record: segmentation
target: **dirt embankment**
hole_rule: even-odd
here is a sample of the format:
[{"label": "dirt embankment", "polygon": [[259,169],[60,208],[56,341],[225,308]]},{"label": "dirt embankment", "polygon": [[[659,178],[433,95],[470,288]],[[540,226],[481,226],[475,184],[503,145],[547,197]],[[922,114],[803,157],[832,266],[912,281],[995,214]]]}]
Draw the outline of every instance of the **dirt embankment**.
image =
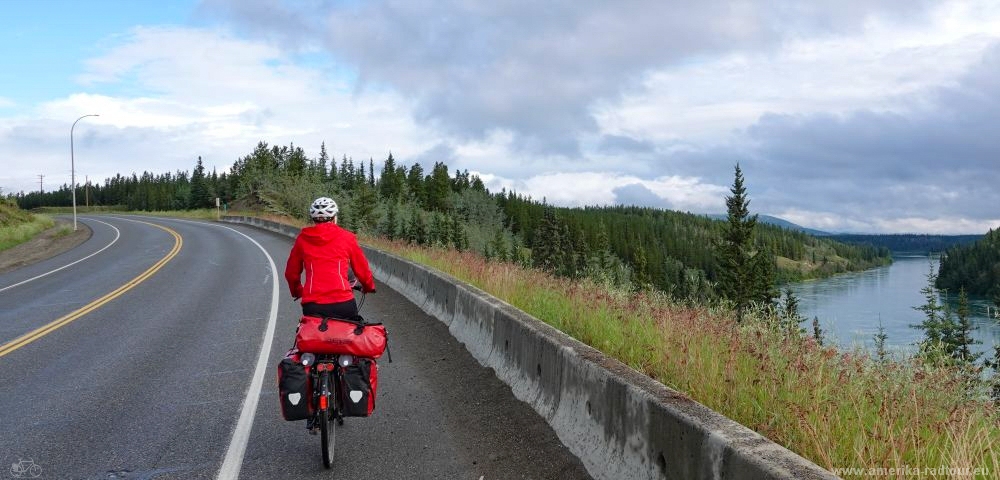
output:
[{"label": "dirt embankment", "polygon": [[[16,269],[53,257],[69,250],[81,244],[91,236],[92,232],[86,225],[78,223],[78,231],[72,231],[72,222],[57,218],[55,226],[38,234],[35,238],[6,250],[0,251],[0,273]],[[68,226],[71,233],[66,234],[64,228]]]}]

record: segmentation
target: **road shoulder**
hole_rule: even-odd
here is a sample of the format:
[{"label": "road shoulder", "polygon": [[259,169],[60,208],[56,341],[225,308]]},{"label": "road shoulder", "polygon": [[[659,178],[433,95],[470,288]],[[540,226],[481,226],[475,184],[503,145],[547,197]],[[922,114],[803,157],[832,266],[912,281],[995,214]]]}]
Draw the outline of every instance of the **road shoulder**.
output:
[{"label": "road shoulder", "polygon": [[0,273],[11,271],[55,256],[72,249],[81,244],[91,237],[92,233],[91,229],[82,223],[78,223],[79,227],[77,231],[72,231],[68,234],[64,234],[64,227],[71,226],[71,221],[57,218],[55,226],[40,233],[31,240],[0,252]]}]

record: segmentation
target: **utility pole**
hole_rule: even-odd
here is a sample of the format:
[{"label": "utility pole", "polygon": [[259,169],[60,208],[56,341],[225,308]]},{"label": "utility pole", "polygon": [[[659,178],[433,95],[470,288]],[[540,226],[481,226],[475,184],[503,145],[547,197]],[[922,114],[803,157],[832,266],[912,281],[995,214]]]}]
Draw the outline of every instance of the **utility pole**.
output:
[{"label": "utility pole", "polygon": [[89,177],[85,175],[85,200],[86,198],[85,204],[88,209],[89,209]]},{"label": "utility pole", "polygon": [[39,179],[40,193],[44,193],[43,186],[43,181],[44,175],[40,174],[38,175]]}]

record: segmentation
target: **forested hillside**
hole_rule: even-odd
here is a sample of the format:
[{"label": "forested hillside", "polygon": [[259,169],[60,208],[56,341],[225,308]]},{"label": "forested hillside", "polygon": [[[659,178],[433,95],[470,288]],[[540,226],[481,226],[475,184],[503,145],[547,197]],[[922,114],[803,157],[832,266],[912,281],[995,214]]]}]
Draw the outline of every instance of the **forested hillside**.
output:
[{"label": "forested hillside", "polygon": [[937,288],[957,292],[963,287],[968,294],[1000,298],[1000,228],[990,231],[978,241],[970,245],[960,246],[948,249],[941,259],[939,272],[936,283]]},{"label": "forested hillside", "polygon": [[876,247],[884,247],[895,253],[927,254],[943,252],[952,247],[970,244],[980,239],[983,235],[940,235],[918,234],[835,234],[828,237],[842,243],[865,245],[872,245]]},{"label": "forested hillside", "polygon": [[[391,154],[377,168],[373,159],[358,162],[344,155],[338,163],[329,157],[323,145],[317,158],[309,158],[300,146],[269,146],[261,141],[251,153],[237,160],[228,173],[206,172],[199,157],[192,172],[129,174],[107,179],[103,185],[78,186],[78,201],[86,196],[91,204],[146,211],[212,207],[217,196],[229,207],[305,218],[312,198],[331,195],[341,206],[341,223],[353,231],[416,243],[479,251],[487,257],[536,266],[566,277],[586,277],[630,288],[657,288],[685,298],[715,298],[718,275],[715,246],[726,222],[686,213],[636,207],[557,208],[511,191],[489,192],[477,176],[457,171],[450,175],[447,165],[438,161],[427,173],[420,164],[399,165]],[[822,276],[885,264],[890,261],[888,249],[846,244],[760,223],[755,235],[756,248],[773,258],[779,281]],[[20,194],[15,197],[22,208],[71,205],[71,189],[67,185],[55,192]]]}]

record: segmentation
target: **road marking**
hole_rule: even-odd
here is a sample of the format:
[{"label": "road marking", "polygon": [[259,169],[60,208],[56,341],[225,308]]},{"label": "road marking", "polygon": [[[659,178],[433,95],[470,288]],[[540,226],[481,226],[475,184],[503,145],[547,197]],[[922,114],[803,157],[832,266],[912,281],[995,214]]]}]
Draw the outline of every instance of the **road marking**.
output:
[{"label": "road marking", "polygon": [[232,231],[246,238],[260,249],[269,262],[272,280],[272,297],[268,322],[250,386],[248,388],[234,432],[217,476],[217,480],[236,480],[239,476],[251,432],[263,385],[265,372],[268,368],[268,359],[275,332],[279,301],[279,282],[278,271],[273,259],[262,245],[248,235],[230,227],[207,222],[170,218],[169,220],[180,222],[214,226]]},{"label": "road marking", "polygon": [[106,225],[115,230],[115,237],[111,242],[95,252],[85,257],[63,266],[20,282],[0,289],[0,292],[13,288],[38,279],[59,271],[88,259],[102,252],[117,242],[120,237],[120,231],[114,226],[102,221],[94,219],[89,219]]},{"label": "road marking", "polygon": [[147,222],[140,222],[165,230],[173,236],[175,241],[173,248],[155,264],[141,274],[113,291],[75,311],[68,314],[50,323],[0,346],[0,358],[14,351],[91,312],[123,294],[149,278],[159,270],[168,262],[176,256],[183,244],[183,239],[177,232],[167,227]]},{"label": "road marking", "polygon": [[272,299],[268,323],[252,380],[247,392],[238,421],[221,467],[217,476],[219,480],[234,480],[238,478],[240,472],[258,404],[268,360],[269,353],[273,340],[275,330],[279,298],[279,284],[276,267],[272,258],[264,248],[255,240],[247,235],[232,228],[220,225],[214,225],[232,231],[248,239],[258,247],[269,261],[272,275]]}]

